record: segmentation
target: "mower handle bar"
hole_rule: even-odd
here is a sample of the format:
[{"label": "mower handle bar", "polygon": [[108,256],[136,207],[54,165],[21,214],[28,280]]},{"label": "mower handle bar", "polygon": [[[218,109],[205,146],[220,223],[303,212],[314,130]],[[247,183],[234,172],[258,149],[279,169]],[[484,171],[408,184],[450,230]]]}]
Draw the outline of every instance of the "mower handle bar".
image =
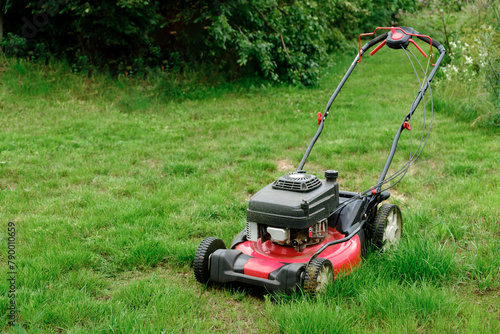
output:
[{"label": "mower handle bar", "polygon": [[[409,111],[395,136],[391,150],[379,180],[379,185],[384,180],[391,162],[393,158],[399,138],[404,127],[404,122],[413,115],[441,63],[445,55],[446,51],[443,45],[437,41],[429,37],[425,37],[412,28],[408,27],[396,27],[404,30],[405,34],[411,34],[423,41],[438,49],[440,55],[426,81],[413,102]],[[362,54],[366,53],[369,49],[378,43],[386,40],[388,36],[389,32],[385,32],[369,41],[360,48],[359,52],[329,100],[327,104],[324,112],[320,120],[319,126],[316,133],[309,144],[297,169],[297,171],[302,171],[309,155],[315,143],[319,137],[324,127],[324,123],[329,113],[330,108],[337,96],[359,61]],[[378,187],[377,192],[381,190]]]},{"label": "mower handle bar", "polygon": [[[365,213],[374,205],[378,204],[377,199],[381,193],[381,187],[394,156],[399,138],[405,126],[406,121],[412,116],[421,101],[444,57],[446,53],[444,46],[437,41],[427,36],[422,35],[412,28],[406,27],[398,27],[404,30],[404,34],[410,34],[431,45],[431,51],[433,46],[439,51],[440,55],[427,79],[421,87],[408,112],[402,122],[394,138],[391,149],[376,187],[359,194],[361,196],[368,194],[371,198],[364,210]],[[338,94],[359,61],[362,54],[366,53],[373,46],[380,42],[384,43],[389,35],[389,31],[376,37],[369,41],[359,49],[359,52],[329,100],[322,117],[317,132],[309,144],[297,170],[302,171],[304,165],[315,143],[319,137],[324,127],[324,122],[329,113],[330,108]],[[311,257],[306,266],[307,266],[327,248],[332,246],[349,240],[361,230],[366,223],[366,219],[364,219],[354,225],[357,227],[349,233],[344,238],[330,242],[324,245]]]},{"label": "mower handle bar", "polygon": [[[420,33],[414,29],[410,27],[398,26],[397,28],[401,29],[407,34],[415,35],[415,37],[436,48],[437,48],[440,54],[446,51],[443,45],[434,39],[431,39]],[[389,31],[385,33],[374,38],[366,43],[361,49],[361,54],[366,53],[366,51],[372,47],[376,44],[385,40],[388,36]],[[377,28],[376,30],[381,28]],[[364,35],[366,34],[361,34]]]}]

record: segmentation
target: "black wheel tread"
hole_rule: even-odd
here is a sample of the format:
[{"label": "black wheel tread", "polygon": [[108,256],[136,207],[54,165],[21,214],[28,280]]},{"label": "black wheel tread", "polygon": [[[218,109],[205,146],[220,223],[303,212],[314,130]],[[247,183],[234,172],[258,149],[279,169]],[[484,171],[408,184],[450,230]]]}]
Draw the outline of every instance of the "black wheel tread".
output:
[{"label": "black wheel tread", "polygon": [[306,267],[303,287],[305,292],[311,294],[315,294],[318,283],[317,281],[318,275],[322,266],[327,265],[331,267],[333,272],[333,267],[329,259],[321,258],[317,258],[312,261],[308,267]]},{"label": "black wheel tread", "polygon": [[391,204],[386,203],[381,206],[378,211],[375,217],[372,227],[372,236],[373,242],[376,247],[381,249],[384,245],[383,235],[386,228],[387,222],[387,217],[391,210],[396,209],[400,217],[402,223],[401,211],[397,205]]},{"label": "black wheel tread", "polygon": [[193,264],[193,268],[195,277],[197,281],[203,284],[207,283],[210,277],[208,265],[209,258],[212,253],[219,249],[226,249],[224,242],[220,239],[212,237],[208,237],[203,240],[200,244],[196,252]]}]

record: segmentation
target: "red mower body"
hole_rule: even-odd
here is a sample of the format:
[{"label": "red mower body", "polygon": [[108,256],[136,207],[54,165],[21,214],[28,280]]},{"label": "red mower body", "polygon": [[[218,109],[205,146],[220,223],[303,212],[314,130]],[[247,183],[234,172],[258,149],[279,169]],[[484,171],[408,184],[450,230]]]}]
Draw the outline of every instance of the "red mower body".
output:
[{"label": "red mower body", "polygon": [[[244,274],[250,276],[258,277],[268,279],[270,274],[284,266],[285,264],[298,263],[307,264],[312,255],[322,247],[326,243],[344,238],[345,236],[332,228],[328,228],[328,235],[322,243],[313,246],[307,247],[300,253],[296,251],[293,247],[282,246],[275,244],[269,240],[262,243],[260,240],[256,242],[246,241],[237,245],[235,249],[251,257],[244,265]],[[335,278],[340,271],[348,271],[360,263],[361,259],[361,241],[357,235],[346,242],[332,246],[323,251],[319,257],[329,259],[334,267]]]}]

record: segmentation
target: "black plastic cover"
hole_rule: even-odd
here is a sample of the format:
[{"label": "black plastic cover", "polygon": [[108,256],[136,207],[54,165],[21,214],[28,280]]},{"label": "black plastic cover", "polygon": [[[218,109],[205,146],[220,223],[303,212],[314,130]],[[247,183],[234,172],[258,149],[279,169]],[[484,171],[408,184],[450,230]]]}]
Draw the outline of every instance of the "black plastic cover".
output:
[{"label": "black plastic cover", "polygon": [[231,244],[230,249],[235,249],[235,247],[239,244],[244,242],[247,240],[246,229],[247,228],[243,228],[243,230],[234,237]]},{"label": "black plastic cover", "polygon": [[[396,34],[400,35],[402,37],[398,39],[397,40],[393,39],[393,33],[388,31],[388,35],[386,41],[386,45],[390,48],[397,49],[401,49],[402,47],[407,48],[409,43],[409,38],[410,40],[411,36],[405,34],[399,30],[396,30]],[[411,33],[404,29],[403,28],[407,33]]]},{"label": "black plastic cover", "polygon": [[[347,205],[330,217],[329,222],[329,227],[335,227],[337,231],[343,234],[348,235],[357,228],[357,224],[362,220],[362,216],[365,212],[366,205],[368,200],[367,198],[360,198],[353,201]],[[346,192],[341,192],[340,196],[340,204],[342,205],[343,202],[350,200],[351,198],[343,196]]]},{"label": "black plastic cover", "polygon": [[337,182],[333,182],[322,180],[320,186],[308,192],[298,192],[276,189],[270,184],[259,191],[250,200],[247,212],[247,221],[269,226],[282,227],[287,227],[293,229],[305,229],[328,217],[337,208],[339,201],[339,187]]},{"label": "black plastic cover", "polygon": [[301,274],[305,268],[306,263],[296,263],[286,264],[270,274],[268,279],[246,275],[244,273],[244,266],[251,257],[237,250],[229,249],[218,249],[211,255],[210,264],[210,280],[219,283],[227,283],[236,282],[254,285],[263,287],[272,292],[279,292],[292,293],[301,283]]}]

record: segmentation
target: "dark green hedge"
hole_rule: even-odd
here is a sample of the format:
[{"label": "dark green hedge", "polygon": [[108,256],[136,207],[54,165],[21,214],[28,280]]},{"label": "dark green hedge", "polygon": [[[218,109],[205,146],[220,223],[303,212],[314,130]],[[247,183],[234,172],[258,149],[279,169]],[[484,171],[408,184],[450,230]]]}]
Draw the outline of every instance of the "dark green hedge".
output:
[{"label": "dark green hedge", "polygon": [[95,1],[63,0],[43,0],[39,1],[4,1],[2,5],[4,34],[2,45],[7,55],[42,60],[49,57],[64,58],[71,62],[75,71],[101,70],[131,74],[142,73],[153,67],[171,71],[181,71],[188,66],[203,64],[231,78],[247,74],[263,76],[275,80],[283,80],[310,84],[318,78],[318,67],[325,62],[326,56],[331,50],[344,48],[347,40],[362,32],[371,31],[377,26],[394,24],[400,10],[413,10],[417,0],[323,0],[281,1],[273,0],[187,1],[173,0],[166,2],[138,0]]}]

